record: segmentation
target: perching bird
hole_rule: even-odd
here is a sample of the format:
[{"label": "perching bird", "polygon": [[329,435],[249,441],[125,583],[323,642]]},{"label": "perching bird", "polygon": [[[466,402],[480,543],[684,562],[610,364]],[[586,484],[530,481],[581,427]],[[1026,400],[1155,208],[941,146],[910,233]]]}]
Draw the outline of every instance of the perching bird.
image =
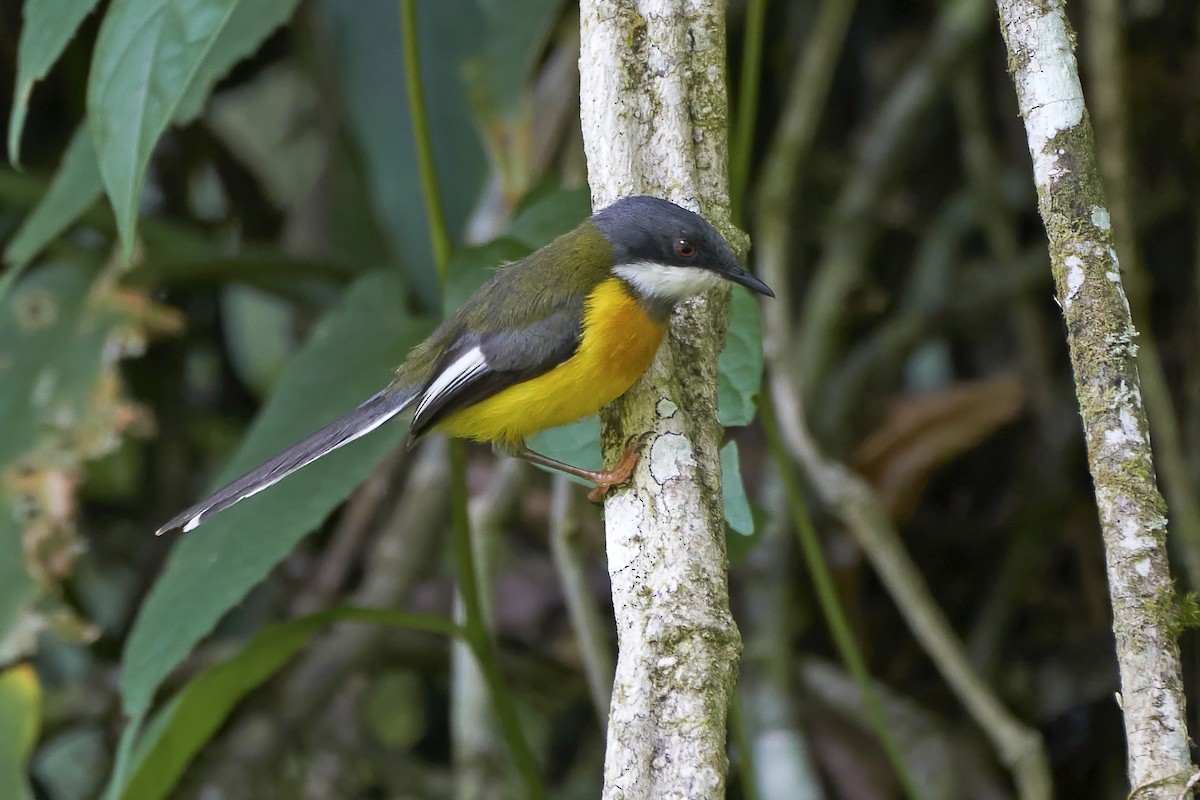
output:
[{"label": "perching bird", "polygon": [[773,290],[741,267],[727,241],[699,215],[653,196],[621,199],[525,258],[503,267],[422,343],[414,348],[386,388],[350,412],[174,517],[157,531],[192,530],[213,514],[263,490],[337,448],[367,434],[413,406],[408,446],[434,428],[451,436],[489,442],[505,453],[594,482],[599,494],[627,479],[636,463],[639,450],[630,447],[614,470],[588,471],[528,450],[523,442],[531,434],[587,416],[623,394],[649,366],[663,338],[672,309],[680,301],[728,280],[773,298]]}]

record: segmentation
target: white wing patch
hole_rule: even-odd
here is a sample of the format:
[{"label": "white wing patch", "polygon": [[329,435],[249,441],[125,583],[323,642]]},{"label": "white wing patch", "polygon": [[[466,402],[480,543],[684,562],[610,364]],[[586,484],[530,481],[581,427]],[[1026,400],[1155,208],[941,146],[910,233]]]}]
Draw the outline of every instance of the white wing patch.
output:
[{"label": "white wing patch", "polygon": [[719,284],[722,279],[714,271],[698,267],[672,266],[646,261],[616,265],[613,269],[613,273],[627,281],[644,296],[667,299],[677,301],[703,292]]},{"label": "white wing patch", "polygon": [[440,398],[453,394],[461,387],[488,370],[488,364],[480,348],[477,346],[466,352],[443,370],[433,381],[421,397],[414,415],[414,419],[419,418],[428,407]]}]

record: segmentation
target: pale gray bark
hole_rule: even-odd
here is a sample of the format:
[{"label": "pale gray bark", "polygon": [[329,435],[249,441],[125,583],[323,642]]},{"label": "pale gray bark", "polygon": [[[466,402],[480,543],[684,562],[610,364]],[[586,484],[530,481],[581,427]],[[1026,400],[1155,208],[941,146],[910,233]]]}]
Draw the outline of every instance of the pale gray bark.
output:
[{"label": "pale gray bark", "polygon": [[[632,433],[651,432],[631,485],[611,494],[605,505],[609,565],[618,633],[619,653],[608,728],[604,798],[724,798],[726,712],[736,672],[741,641],[729,610],[716,417],[716,361],[723,342],[728,293],[727,289],[690,302],[676,313],[669,336],[647,374],[605,416],[605,453],[612,459]],[[717,0],[584,0],[581,4],[581,114],[593,203],[598,209],[625,195],[654,194],[697,210],[728,234],[724,3]]]},{"label": "pale gray bark", "polygon": [[1181,798],[1195,770],[1190,758],[1176,633],[1177,617],[1165,547],[1167,524],[1165,505],[1157,487],[1136,362],[1136,336],[1123,288],[1106,200],[1098,178],[1092,133],[1073,53],[1073,37],[1060,0],[999,0],[1000,21],[1009,52],[1009,61],[1025,126],[1058,296],[1066,325],[1105,549],[1128,752],[1127,771],[1135,798]]}]

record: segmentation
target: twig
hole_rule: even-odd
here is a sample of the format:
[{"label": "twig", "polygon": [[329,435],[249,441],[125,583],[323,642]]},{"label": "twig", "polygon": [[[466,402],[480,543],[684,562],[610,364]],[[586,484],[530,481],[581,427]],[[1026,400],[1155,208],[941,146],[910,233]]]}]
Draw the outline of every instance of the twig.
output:
[{"label": "twig", "polygon": [[810,754],[806,733],[800,723],[799,702],[795,692],[793,643],[796,627],[794,597],[796,561],[789,543],[785,520],[789,518],[788,501],[778,465],[768,461],[768,473],[760,499],[769,511],[760,542],[753,549],[738,574],[744,611],[741,617],[746,637],[746,653],[738,687],[754,768],[742,767],[747,796],[752,785],[762,800],[824,800],[825,793]]},{"label": "twig", "polygon": [[[872,212],[882,197],[884,188],[903,162],[900,152],[945,80],[953,74],[953,67],[981,35],[990,17],[988,5],[984,0],[956,0],[944,5],[920,59],[895,86],[858,148],[858,164],[840,195],[827,226],[828,233],[822,255],[802,307],[794,346],[807,398],[814,397],[837,342],[847,296],[860,280],[874,237],[876,225]],[[772,170],[764,169],[764,175],[772,175]]]},{"label": "twig", "polygon": [[779,428],[774,399],[763,399],[760,415],[776,462],[782,473],[794,525],[804,553],[804,560],[823,614],[840,656],[859,687],[868,718],[908,798],[918,800],[923,796],[906,763],[896,737],[889,726],[880,701],[874,690],[865,660],[854,639],[850,624],[838,599],[835,586],[814,527],[804,505],[800,480],[795,474]]},{"label": "twig", "polygon": [[[472,649],[488,686],[514,761],[523,779],[527,795],[535,800],[546,796],[535,759],[518,721],[514,705],[503,684],[484,614],[477,576],[467,503],[465,448],[463,442],[453,442],[450,447],[451,473],[450,478],[454,545],[463,615],[464,636]],[[409,108],[436,269],[443,292],[446,287],[452,242],[442,204],[433,155],[421,80],[415,0],[400,0],[400,18]]]},{"label": "twig", "polygon": [[[454,641],[451,650],[451,724],[456,798],[463,800],[504,796],[506,751],[497,727],[496,711],[489,693],[488,676],[476,655],[474,642]],[[489,638],[492,634],[492,579],[498,559],[504,524],[511,516],[519,498],[527,471],[523,462],[505,457],[499,461],[485,492],[471,499],[469,507],[472,550],[476,555],[476,584],[479,588],[481,609]],[[463,621],[463,605],[461,597],[456,601],[456,616]]]},{"label": "twig", "polygon": [[[425,573],[436,551],[448,500],[448,462],[446,440],[434,436],[423,444],[413,460],[407,481],[380,533],[363,562],[365,571],[359,585],[346,599],[349,604],[365,607],[394,608],[403,603],[421,575]],[[319,709],[350,671],[365,661],[388,631],[375,626],[339,625],[319,640],[297,664],[285,682],[283,707],[289,709],[289,719],[294,723]]]},{"label": "twig", "polygon": [[362,545],[371,524],[392,485],[397,469],[404,459],[405,451],[397,449],[379,464],[368,479],[352,495],[331,537],[329,544],[321,554],[315,570],[292,605],[292,616],[299,616],[311,613],[327,606],[343,582],[362,549]]},{"label": "twig", "polygon": [[602,618],[587,577],[586,566],[579,544],[578,489],[564,476],[556,475],[553,480],[550,539],[552,557],[561,583],[567,610],[577,637],[584,672],[595,711],[602,726],[606,724],[611,697],[614,657],[609,641],[609,632]]},{"label": "twig", "polygon": [[[784,291],[764,311],[764,351],[770,371],[769,386],[782,440],[825,502],[850,530],[872,563],[913,632],[965,706],[988,735],[1003,760],[1014,773],[1022,798],[1048,798],[1053,788],[1040,736],[1013,718],[973,670],[957,637],[931,596],[877,497],[865,482],[843,466],[824,458],[805,425],[802,400],[796,387],[803,384],[783,355],[797,338],[792,334],[788,292]],[[959,0],[944,11],[931,49],[941,52],[911,72],[888,105],[873,136],[877,149],[865,151],[877,155],[894,151],[900,132],[912,123],[907,116],[927,101],[943,71],[972,39],[986,18],[972,0]],[[779,284],[786,275],[791,201],[794,191],[782,178],[763,189],[769,192],[759,204],[759,273],[767,280]],[[881,184],[883,166],[868,158],[859,176],[843,195],[842,209],[864,209]],[[782,126],[763,171],[766,176],[778,175],[796,144],[786,136],[787,128]],[[858,247],[842,237],[840,247]],[[845,288],[839,278],[823,277]],[[826,258],[826,271],[836,268]],[[805,321],[811,329],[813,316]]]}]

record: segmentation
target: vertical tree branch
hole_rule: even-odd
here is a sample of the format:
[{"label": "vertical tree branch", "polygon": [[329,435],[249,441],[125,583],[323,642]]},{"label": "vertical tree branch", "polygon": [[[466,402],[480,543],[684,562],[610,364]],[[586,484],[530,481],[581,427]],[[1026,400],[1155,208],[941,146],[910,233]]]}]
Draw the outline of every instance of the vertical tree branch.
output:
[{"label": "vertical tree branch", "polygon": [[1086,38],[1091,77],[1090,94],[1097,124],[1097,158],[1106,189],[1114,239],[1133,316],[1142,327],[1138,357],[1142,392],[1156,446],[1156,466],[1169,502],[1172,532],[1192,589],[1200,589],[1200,508],[1185,455],[1179,423],[1151,321],[1149,277],[1142,261],[1135,220],[1133,179],[1129,156],[1132,151],[1129,115],[1133,112],[1125,86],[1127,71],[1123,38],[1123,7],[1119,0],[1094,0],[1086,5]]},{"label": "vertical tree branch", "polygon": [[[723,343],[728,293],[727,289],[693,300],[676,313],[668,338],[647,374],[604,417],[605,449],[610,457],[632,433],[651,432],[631,485],[611,494],[606,503],[608,554],[620,650],[609,722],[604,794],[605,798],[720,798],[724,796],[726,711],[732,692],[741,640],[729,610],[716,417],[716,359]],[[655,194],[697,210],[730,234],[727,178],[724,4],[715,0],[584,0],[581,4],[581,117],[594,206],[601,207],[624,195]]]},{"label": "vertical tree branch", "polygon": [[1190,757],[1175,624],[1176,615],[1165,545],[1167,526],[1164,504],[1156,486],[1147,422],[1141,399],[1132,321],[1123,288],[1105,196],[1098,177],[1091,125],[1086,111],[1072,47],[1073,37],[1060,0],[998,0],[1000,20],[1009,53],[1009,62],[1027,135],[1059,303],[1063,310],[1105,548],[1128,751],[1127,770],[1135,798],[1179,798],[1194,770]]}]

